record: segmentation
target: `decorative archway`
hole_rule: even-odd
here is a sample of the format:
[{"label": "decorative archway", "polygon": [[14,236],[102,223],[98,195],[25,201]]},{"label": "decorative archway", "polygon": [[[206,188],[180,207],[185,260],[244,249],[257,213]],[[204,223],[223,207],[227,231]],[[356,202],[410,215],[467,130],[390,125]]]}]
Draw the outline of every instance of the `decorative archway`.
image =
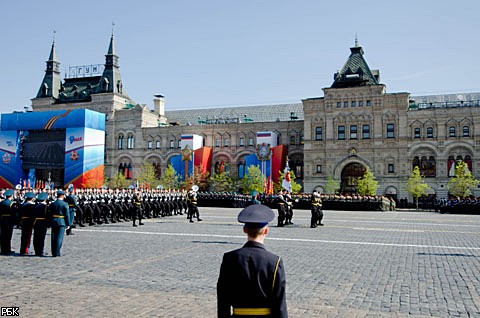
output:
[{"label": "decorative archway", "polygon": [[363,176],[367,168],[362,164],[358,162],[351,162],[342,169],[341,176],[340,193],[351,194],[357,192],[354,182],[355,179]]}]

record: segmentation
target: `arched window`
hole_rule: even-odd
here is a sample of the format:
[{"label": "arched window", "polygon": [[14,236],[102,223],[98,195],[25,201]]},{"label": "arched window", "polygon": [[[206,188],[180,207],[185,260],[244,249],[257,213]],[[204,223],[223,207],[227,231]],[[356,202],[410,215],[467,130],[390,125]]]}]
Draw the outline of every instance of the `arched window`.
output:
[{"label": "arched window", "polygon": [[436,161],[434,157],[432,156],[431,155],[428,159],[427,169],[425,175],[425,176],[430,177],[435,177],[436,175]]},{"label": "arched window", "polygon": [[118,137],[118,147],[116,147],[120,150],[124,149],[124,135],[122,134],[121,133]]},{"label": "arched window", "polygon": [[129,133],[131,134],[128,134],[127,139],[127,149],[133,149],[134,147],[134,138],[133,134]]},{"label": "arched window", "polygon": [[470,156],[468,155],[466,155],[464,161],[466,164],[470,172],[472,172],[472,160]]},{"label": "arched window", "polygon": [[433,127],[428,127],[427,130],[427,138],[433,138]]},{"label": "arched window", "polygon": [[456,131],[455,126],[450,126],[449,129],[449,137],[455,137],[456,135]]},{"label": "arched window", "polygon": [[155,144],[156,142],[156,147],[155,145],[156,149],[160,149],[161,147],[161,141],[160,140],[156,140]]},{"label": "arched window", "polygon": [[452,156],[452,155],[448,157],[447,166],[447,172],[449,177],[451,177],[455,176],[455,172],[456,162],[454,156]]},{"label": "arched window", "polygon": [[415,156],[412,162],[412,171],[415,167],[419,167],[420,169],[420,160],[418,156]]},{"label": "arched window", "polygon": [[153,163],[152,164],[152,165],[154,169],[155,178],[158,179],[160,179],[161,175],[161,167],[160,163],[156,162],[155,162]]},{"label": "arched window", "polygon": [[44,96],[48,96],[48,90],[49,88],[47,83],[43,83],[42,91],[42,95]]},{"label": "arched window", "polygon": [[224,147],[229,147],[230,146],[230,142],[229,138],[224,138]]},{"label": "arched window", "polygon": [[419,129],[418,127],[414,129],[414,138],[420,138],[421,136],[421,132],[420,127]]},{"label": "arched window", "polygon": [[102,87],[104,92],[108,92],[109,88],[109,84],[110,84],[108,79],[106,78],[103,79]]},{"label": "arched window", "polygon": [[154,148],[153,147],[153,140],[148,140],[147,148],[150,149]]},{"label": "arched window", "polygon": [[294,135],[291,135],[290,138],[290,142],[289,140],[290,145],[295,145],[296,143],[296,139]]},{"label": "arched window", "polygon": [[426,156],[422,156],[420,160],[420,171],[421,175],[426,176],[426,172],[428,167],[428,161]]},{"label": "arched window", "polygon": [[469,130],[469,126],[463,126],[463,132],[462,130],[463,134],[463,137],[469,137],[470,135]]}]

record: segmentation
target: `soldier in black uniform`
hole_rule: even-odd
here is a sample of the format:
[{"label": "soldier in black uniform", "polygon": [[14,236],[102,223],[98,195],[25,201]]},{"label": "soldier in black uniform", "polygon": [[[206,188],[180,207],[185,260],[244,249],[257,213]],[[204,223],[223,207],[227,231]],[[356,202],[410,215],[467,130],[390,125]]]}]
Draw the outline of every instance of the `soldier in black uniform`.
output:
[{"label": "soldier in black uniform", "polygon": [[133,226],[136,227],[136,222],[137,216],[139,221],[139,225],[145,225],[142,222],[143,211],[142,210],[142,200],[140,194],[136,190],[132,198],[133,200],[132,212]]},{"label": "soldier in black uniform", "polygon": [[34,212],[35,218],[33,229],[34,229],[33,240],[34,251],[36,256],[44,256],[44,247],[48,224],[47,217],[47,212],[48,206],[46,201],[48,197],[47,193],[43,192],[37,195],[37,203],[34,208]]},{"label": "soldier in black uniform", "polygon": [[278,205],[278,220],[277,227],[283,227],[284,225],[286,214],[287,205],[288,203],[284,195],[283,196],[283,191],[280,191],[280,192],[277,197]]},{"label": "soldier in black uniform", "polygon": [[269,208],[263,205],[251,205],[241,211],[238,217],[238,222],[245,223],[243,230],[248,237],[247,243],[241,248],[224,254],[217,286],[217,312],[219,318],[232,317],[267,317],[284,318],[288,317],[285,292],[286,281],[283,263],[280,257],[268,252],[264,246],[264,239],[268,232],[268,223],[274,219],[274,212]]},{"label": "soldier in black uniform", "polygon": [[203,220],[199,218],[199,211],[197,205],[197,193],[192,188],[188,193],[187,199],[189,208],[187,217],[189,218],[190,222],[194,222],[192,217],[196,216],[198,222]]},{"label": "soldier in black uniform", "polygon": [[6,199],[0,203],[0,248],[1,246],[0,254],[5,255],[9,255],[15,252],[11,249],[11,241],[13,233],[13,229],[15,225],[16,221],[16,213],[13,199],[14,191],[10,189],[5,191],[4,195]]},{"label": "soldier in black uniform", "polygon": [[25,195],[25,201],[21,204],[19,209],[20,215],[21,234],[21,238],[20,255],[24,255],[28,254],[32,235],[33,227],[35,220],[34,209],[35,205],[34,201],[35,195],[33,192],[27,192]]},{"label": "soldier in black uniform", "polygon": [[284,190],[284,197],[287,203],[285,207],[286,207],[285,216],[285,224],[289,224],[292,225],[293,211],[293,199],[290,193],[286,190]]},{"label": "soldier in black uniform", "polygon": [[312,195],[311,198],[311,215],[312,213],[311,220],[311,228],[314,228],[318,226],[316,225],[324,226],[321,222],[323,218],[322,205],[322,200],[319,193],[315,190],[314,190]]}]

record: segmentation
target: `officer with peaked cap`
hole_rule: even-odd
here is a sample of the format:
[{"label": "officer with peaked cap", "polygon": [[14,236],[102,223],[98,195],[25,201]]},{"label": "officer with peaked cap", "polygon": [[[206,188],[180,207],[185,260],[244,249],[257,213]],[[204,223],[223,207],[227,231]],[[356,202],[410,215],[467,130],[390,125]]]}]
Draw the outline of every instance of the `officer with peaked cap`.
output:
[{"label": "officer with peaked cap", "polygon": [[9,255],[15,252],[11,249],[11,241],[16,220],[16,212],[14,208],[14,199],[13,201],[14,191],[10,189],[6,190],[4,194],[5,198],[0,204],[0,245],[1,247],[0,254],[5,255]]},{"label": "officer with peaked cap", "polygon": [[47,206],[48,193],[42,192],[37,195],[36,203],[34,210],[35,219],[33,229],[34,229],[33,240],[33,244],[36,256],[44,256],[44,247],[45,239],[47,231],[48,224],[47,223],[47,218],[48,204]]},{"label": "officer with peaked cap", "polygon": [[29,251],[30,243],[32,235],[33,227],[35,221],[34,210],[35,205],[34,201],[35,195],[33,192],[27,192],[25,195],[25,200],[20,206],[19,210],[20,214],[21,234],[21,238],[20,255],[27,255]]},{"label": "officer with peaked cap", "polygon": [[61,256],[60,252],[62,245],[66,226],[67,229],[71,226],[70,215],[68,204],[64,200],[65,196],[65,192],[61,190],[56,192],[57,200],[50,204],[51,230],[51,249],[53,257]]},{"label": "officer with peaked cap", "polygon": [[243,230],[248,238],[247,243],[241,248],[224,254],[217,286],[217,312],[219,318],[230,317],[276,317],[283,318],[288,317],[285,292],[286,282],[284,267],[281,258],[267,251],[264,246],[264,240],[269,231],[268,223],[274,219],[275,215],[271,209],[263,205],[250,205],[241,211],[238,217],[238,221],[244,224]]}]

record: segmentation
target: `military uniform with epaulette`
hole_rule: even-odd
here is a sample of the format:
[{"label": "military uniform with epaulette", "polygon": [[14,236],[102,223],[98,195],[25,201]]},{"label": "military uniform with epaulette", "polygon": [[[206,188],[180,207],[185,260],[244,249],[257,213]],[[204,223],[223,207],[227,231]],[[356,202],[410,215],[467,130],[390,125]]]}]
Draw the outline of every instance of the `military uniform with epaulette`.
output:
[{"label": "military uniform with epaulette", "polygon": [[278,219],[277,227],[283,227],[286,215],[286,211],[287,207],[286,207],[288,203],[283,193],[279,193],[277,197],[278,211],[278,215],[277,219]]},{"label": "military uniform with epaulette", "polygon": [[323,225],[321,222],[323,218],[322,205],[322,200],[320,196],[317,192],[318,191],[314,191],[311,197],[311,215],[312,213],[311,220],[311,228],[315,228],[318,225]]},{"label": "military uniform with epaulette", "polygon": [[[241,211],[238,217],[239,222],[245,223],[244,231],[248,236],[248,242],[241,248],[224,254],[217,284],[217,314],[219,318],[242,317],[267,317],[288,318],[286,299],[286,277],[284,267],[281,258],[267,251],[263,243],[263,238],[259,239],[258,235],[265,236],[268,231],[267,224],[276,217],[271,209],[263,205],[251,205]],[[264,231],[256,236],[248,231]]]},{"label": "military uniform with epaulette", "polygon": [[33,227],[35,221],[34,210],[35,204],[33,200],[35,198],[35,194],[32,192],[27,192],[25,195],[25,200],[20,206],[19,210],[21,230],[21,236],[20,255],[24,255],[28,254],[29,250],[30,243],[32,235]]},{"label": "military uniform with epaulette", "polygon": [[11,250],[11,241],[13,233],[13,229],[15,225],[16,221],[16,213],[13,200],[14,190],[8,190],[4,192],[5,199],[0,204],[0,254],[7,255],[15,252]]},{"label": "military uniform with epaulette", "polygon": [[196,191],[190,190],[188,193],[188,202],[189,206],[188,217],[190,221],[190,222],[194,222],[193,219],[194,215],[195,217],[196,215],[197,221],[202,221],[199,217],[199,211],[197,205],[197,195]]},{"label": "military uniform with epaulette", "polygon": [[33,209],[33,213],[35,217],[33,228],[33,244],[36,257],[37,256],[44,256],[44,249],[45,239],[47,231],[48,226],[49,226],[47,218],[48,206],[46,202],[48,196],[45,192],[37,194],[37,203]]},{"label": "military uniform with epaulette", "polygon": [[62,247],[65,230],[65,228],[71,226],[70,214],[68,204],[64,200],[65,193],[62,191],[57,191],[57,200],[50,204],[49,209],[49,218],[51,221],[51,251],[53,257],[61,256],[60,252]]}]

